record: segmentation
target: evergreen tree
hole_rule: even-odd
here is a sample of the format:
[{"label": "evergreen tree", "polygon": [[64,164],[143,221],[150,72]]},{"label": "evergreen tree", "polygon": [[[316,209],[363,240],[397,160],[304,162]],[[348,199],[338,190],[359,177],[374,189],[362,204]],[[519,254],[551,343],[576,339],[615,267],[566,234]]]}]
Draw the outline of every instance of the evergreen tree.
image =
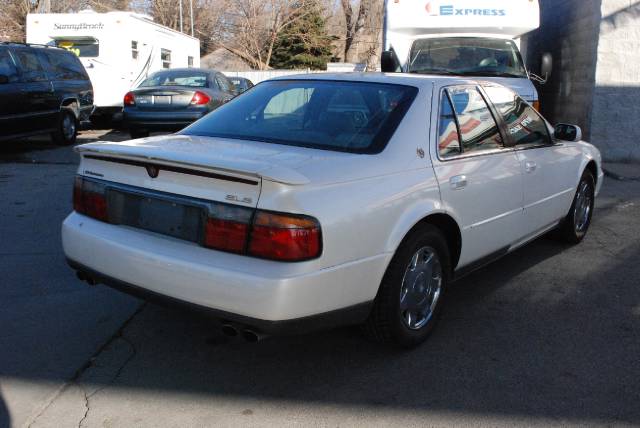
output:
[{"label": "evergreen tree", "polygon": [[332,58],[332,37],[327,34],[326,25],[321,6],[315,2],[305,1],[299,8],[300,17],[287,27],[277,38],[270,63],[271,67],[278,69],[296,69],[307,68],[321,70],[326,69],[326,65]]}]

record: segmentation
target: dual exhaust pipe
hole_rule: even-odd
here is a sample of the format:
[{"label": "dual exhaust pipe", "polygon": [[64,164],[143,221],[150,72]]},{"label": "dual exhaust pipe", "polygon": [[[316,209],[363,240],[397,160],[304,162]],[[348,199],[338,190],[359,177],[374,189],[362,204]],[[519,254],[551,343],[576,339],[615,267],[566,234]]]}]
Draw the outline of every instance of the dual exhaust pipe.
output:
[{"label": "dual exhaust pipe", "polygon": [[76,275],[78,279],[87,283],[92,286],[97,285],[98,283],[95,279],[85,273],[81,271],[76,271]]},{"label": "dual exhaust pipe", "polygon": [[228,337],[236,337],[240,335],[246,341],[250,343],[256,343],[266,338],[266,335],[247,328],[239,328],[232,324],[224,323],[221,328],[223,334]]},{"label": "dual exhaust pipe", "polygon": [[[256,343],[266,338],[266,335],[244,327],[228,323],[224,323],[221,328],[224,335],[228,337],[236,337],[241,336],[246,341],[250,343]],[[87,283],[92,286],[99,284],[96,280],[85,272],[79,270],[75,272],[78,279]]]}]

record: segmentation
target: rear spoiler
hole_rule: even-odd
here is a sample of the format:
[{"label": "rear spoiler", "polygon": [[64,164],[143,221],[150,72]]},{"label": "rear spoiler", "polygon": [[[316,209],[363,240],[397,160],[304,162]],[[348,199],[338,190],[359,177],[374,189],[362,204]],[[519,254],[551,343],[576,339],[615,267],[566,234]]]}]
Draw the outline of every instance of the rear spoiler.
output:
[{"label": "rear spoiler", "polygon": [[[153,153],[153,150],[145,150],[148,154],[135,153],[130,146],[111,145],[107,142],[91,143],[75,147],[75,151],[84,158],[146,167],[149,166],[177,172],[251,184],[257,185],[261,179],[291,185],[303,185],[311,182],[308,178],[296,170],[279,165],[266,162],[250,161],[239,159],[213,159],[199,158],[189,153],[181,153],[177,159],[171,159],[158,153]],[[251,180],[251,176],[258,181]]]}]

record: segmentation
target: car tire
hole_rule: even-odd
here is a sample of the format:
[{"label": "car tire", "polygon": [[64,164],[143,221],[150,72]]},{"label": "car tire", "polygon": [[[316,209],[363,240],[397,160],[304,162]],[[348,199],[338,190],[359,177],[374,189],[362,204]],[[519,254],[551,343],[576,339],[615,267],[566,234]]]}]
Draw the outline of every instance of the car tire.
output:
[{"label": "car tire", "polygon": [[558,228],[556,235],[562,240],[571,244],[578,244],[583,240],[587,233],[592,219],[595,197],[595,180],[592,173],[588,170],[585,170],[579,183],[569,212]]},{"label": "car tire", "polygon": [[135,129],[130,129],[129,132],[131,138],[134,139],[149,137],[150,133],[148,130]]},{"label": "car tire", "polygon": [[71,145],[76,143],[78,123],[74,114],[71,110],[63,109],[60,113],[55,131],[51,135],[53,142],[59,145]]},{"label": "car tire", "polygon": [[407,236],[398,249],[386,271],[382,281],[371,312],[363,327],[366,334],[371,338],[379,342],[405,348],[415,347],[426,340],[434,328],[442,309],[445,291],[450,277],[450,252],[445,238],[441,231],[433,225],[423,224],[418,226]]}]

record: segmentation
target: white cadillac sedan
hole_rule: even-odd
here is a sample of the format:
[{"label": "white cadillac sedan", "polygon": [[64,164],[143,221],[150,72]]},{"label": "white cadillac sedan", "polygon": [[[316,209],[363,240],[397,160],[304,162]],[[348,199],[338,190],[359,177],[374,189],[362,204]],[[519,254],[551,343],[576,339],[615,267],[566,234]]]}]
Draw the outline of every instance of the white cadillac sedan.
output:
[{"label": "white cadillac sedan", "polygon": [[223,331],[257,341],[262,335],[295,333],[347,324],[364,324],[364,330],[378,341],[408,347],[422,343],[436,324],[450,282],[552,230],[570,243],[580,243],[590,226],[594,203],[603,179],[599,150],[582,140],[579,127],[559,124],[554,130],[533,108],[512,91],[499,85],[457,78],[392,74],[313,74],[265,81],[177,134],[117,143],[92,143],[77,147],[81,160],[74,188],[74,210],[62,225],[63,246],[70,265],[89,283],[100,283],[151,299],[157,298],[207,311],[223,322]]}]

